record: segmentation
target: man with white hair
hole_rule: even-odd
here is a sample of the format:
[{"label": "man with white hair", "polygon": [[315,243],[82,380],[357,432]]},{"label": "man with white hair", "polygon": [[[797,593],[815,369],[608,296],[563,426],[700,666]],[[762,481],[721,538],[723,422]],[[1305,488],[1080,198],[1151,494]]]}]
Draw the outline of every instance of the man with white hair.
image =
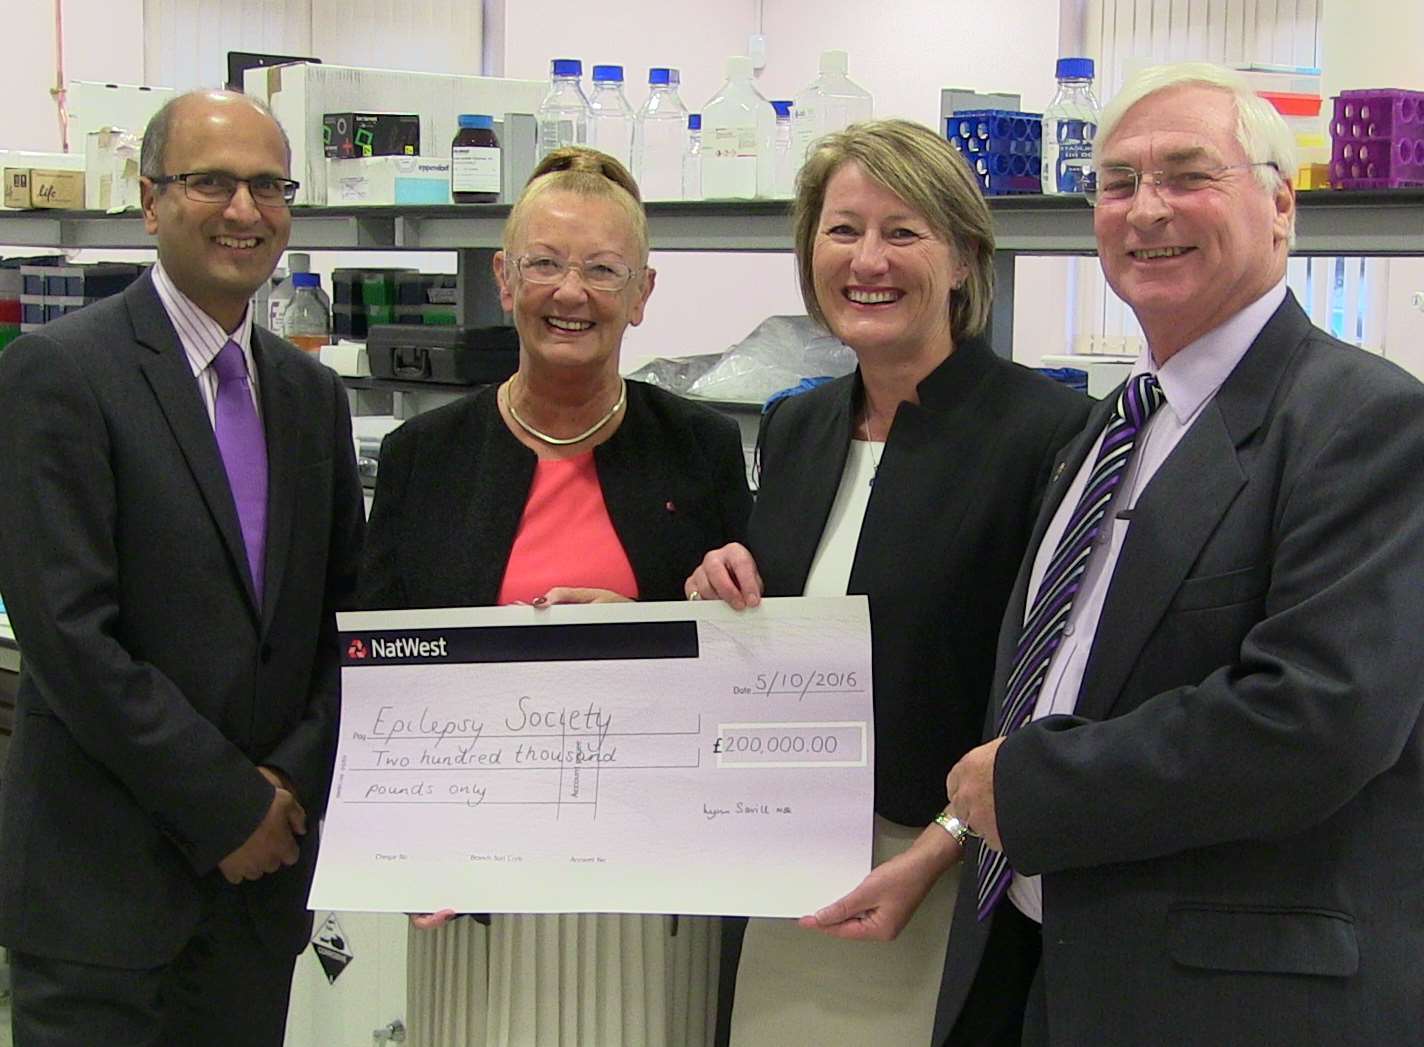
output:
[{"label": "man with white hair", "polygon": [[1424,387],[1388,362],[1338,342],[1310,323],[1284,284],[1295,211],[1290,133],[1235,73],[1207,65],[1149,69],[1106,107],[1095,144],[1094,225],[1106,277],[1139,318],[1148,345],[1121,391],[1104,401],[1058,463],[1002,631],[986,744],[968,753],[947,778],[946,830],[937,841],[939,866],[962,855],[967,863],[944,975],[935,1044],[1424,1045],[1424,515]]}]

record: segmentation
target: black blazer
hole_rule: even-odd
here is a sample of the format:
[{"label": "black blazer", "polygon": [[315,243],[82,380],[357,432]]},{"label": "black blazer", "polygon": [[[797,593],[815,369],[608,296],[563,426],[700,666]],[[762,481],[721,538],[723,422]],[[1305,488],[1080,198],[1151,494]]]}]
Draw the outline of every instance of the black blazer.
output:
[{"label": "black blazer", "polygon": [[[1110,584],[1074,715],[1044,718],[1012,734],[999,749],[995,768],[996,813],[1006,853],[1019,871],[1043,874],[1046,1024],[1053,1044],[1324,1044],[1419,1047],[1424,1040],[1424,724],[1424,386],[1391,364],[1328,337],[1288,297],[1142,493]],[[978,847],[970,846],[948,953],[935,1044],[954,1022],[978,964],[988,927],[973,917]],[[1066,456],[1034,528],[1033,551],[1111,410],[1106,400]],[[1024,615],[1031,557],[1026,558],[1005,617],[992,705],[999,705]]]},{"label": "black blazer", "polygon": [[[495,387],[490,387],[409,421],[388,436],[383,445],[360,589],[362,607],[374,608],[483,606],[495,604],[534,473],[537,457],[511,434],[498,413]],[[629,558],[643,600],[682,600],[684,583],[707,550],[744,537],[750,501],[738,428],[732,420],[641,382],[628,381],[626,414],[616,434],[594,450],[596,470],[611,520]]]},{"label": "black blazer", "polygon": [[[978,742],[988,696],[998,627],[1054,455],[1081,428],[1089,407],[1087,398],[994,354],[982,340],[968,339],[918,386],[919,404],[902,403],[893,422],[862,528],[848,587],[850,594],[868,594],[871,612],[876,749],[876,810],[902,825],[924,825],[944,806],[944,776],[961,755]],[[769,596],[801,595],[839,486],[862,396],[859,372],[775,404],[764,418],[759,444],[761,483],[748,543]]]},{"label": "black blazer", "polygon": [[192,372],[147,274],[127,291],[19,338],[0,357],[0,584],[23,657],[15,732],[0,801],[0,942],[39,955],[119,967],[152,967],[168,962],[194,932],[204,890],[221,879],[215,865],[248,837],[268,810],[273,790],[253,765],[274,765],[293,779],[310,823],[299,864],[240,887],[268,944],[294,954],[305,945],[311,921],[305,902],[334,749],[339,684],[334,613],[353,592],[363,520],[345,392],[337,376],[306,354],[258,328],[252,333],[270,471],[265,603],[255,607],[240,528],[213,432]]}]

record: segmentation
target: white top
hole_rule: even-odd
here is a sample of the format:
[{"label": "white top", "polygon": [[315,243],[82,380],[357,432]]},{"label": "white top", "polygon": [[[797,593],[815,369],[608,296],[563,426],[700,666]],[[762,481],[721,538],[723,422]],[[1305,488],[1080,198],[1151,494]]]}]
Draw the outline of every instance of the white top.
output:
[{"label": "white top", "polygon": [[153,268],[154,287],[173,325],[195,378],[211,423],[215,425],[215,401],[218,381],[216,371],[210,365],[230,338],[243,350],[249,378],[249,387],[260,422],[261,408],[257,387],[257,376],[251,348],[252,312],[249,307],[235,331],[229,334],[218,323],[178,289],[159,262]]},{"label": "white top", "polygon": [[[1138,357],[1128,380],[1145,371],[1156,375],[1167,400],[1142,429],[1122,480],[1107,510],[1107,522],[1094,543],[1059,646],[1053,655],[1035,705],[1033,719],[1074,712],[1108,589],[1129,528],[1128,515],[1154,475],[1204,410],[1287,295],[1284,281],[1219,327],[1177,352],[1159,369],[1146,350]],[[1101,433],[1063,498],[1036,552],[1028,592],[1035,594],[1094,466],[1102,439]],[[1041,879],[1015,875],[1008,896],[1027,916],[1042,922]]]},{"label": "white top", "polygon": [[853,439],[851,444],[839,487],[806,580],[803,596],[845,596],[859,540],[877,466],[884,452],[885,443]]}]

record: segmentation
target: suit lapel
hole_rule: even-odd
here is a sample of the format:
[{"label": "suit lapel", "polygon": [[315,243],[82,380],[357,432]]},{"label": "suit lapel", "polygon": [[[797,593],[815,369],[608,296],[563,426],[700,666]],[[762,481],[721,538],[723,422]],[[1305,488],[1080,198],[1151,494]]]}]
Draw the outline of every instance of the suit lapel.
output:
[{"label": "suit lapel", "polygon": [[1077,714],[1096,720],[1111,714],[1140,655],[1214,531],[1249,478],[1237,452],[1265,423],[1289,360],[1309,331],[1310,322],[1290,294],[1141,494],[1108,589],[1079,694]]},{"label": "suit lapel", "polygon": [[224,545],[234,571],[256,617],[257,604],[252,587],[239,520],[213,430],[186,356],[152,283],[152,276],[147,274],[124,292],[137,342],[153,352],[140,365],[191,472],[196,485]]},{"label": "suit lapel", "polygon": [[999,636],[995,677],[987,715],[986,738],[997,731],[998,716],[1008,676],[1013,667],[1016,650],[1022,631],[1029,598],[1028,588],[1035,559],[1051,521],[1061,505],[1068,489],[1106,425],[1119,391],[1114,390],[1094,407],[1082,431],[1060,451],[1055,461],[1009,601]]},{"label": "suit lapel", "polygon": [[287,560],[296,502],[296,464],[291,442],[300,431],[300,407],[298,394],[270,337],[255,326],[252,330],[253,352],[257,372],[268,463],[268,501],[264,575],[265,596],[262,617],[264,634],[272,619]]},{"label": "suit lapel", "polygon": [[782,594],[801,594],[842,479],[852,435],[854,408],[860,397],[859,371],[850,380],[843,382],[836,390],[837,399],[833,410],[814,413],[806,426],[803,439],[793,456],[783,458],[783,467],[790,467],[799,474],[801,481],[795,490],[794,499],[800,506],[802,521],[790,534],[779,536],[774,540],[796,540],[796,536],[815,536],[811,541],[800,541],[788,549],[787,576],[777,582],[773,591]]}]

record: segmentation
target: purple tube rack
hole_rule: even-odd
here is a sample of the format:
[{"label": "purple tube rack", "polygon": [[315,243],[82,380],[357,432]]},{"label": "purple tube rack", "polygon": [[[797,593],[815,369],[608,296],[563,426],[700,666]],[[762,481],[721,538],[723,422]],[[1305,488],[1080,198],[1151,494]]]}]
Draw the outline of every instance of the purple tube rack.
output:
[{"label": "purple tube rack", "polygon": [[1359,89],[1344,91],[1333,99],[1331,181],[1332,187],[1344,189],[1381,189],[1424,186],[1424,92],[1395,89]]}]

